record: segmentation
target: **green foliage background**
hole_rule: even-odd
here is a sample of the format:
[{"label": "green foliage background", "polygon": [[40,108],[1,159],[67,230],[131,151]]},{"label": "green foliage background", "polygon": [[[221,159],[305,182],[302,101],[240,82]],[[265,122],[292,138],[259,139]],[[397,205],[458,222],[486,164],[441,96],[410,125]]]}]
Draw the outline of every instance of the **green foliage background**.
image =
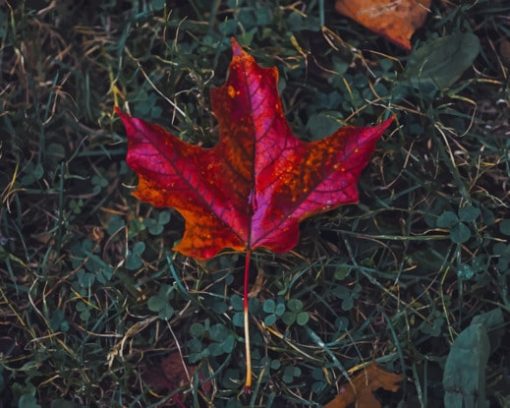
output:
[{"label": "green foliage background", "polygon": [[[334,397],[340,384],[361,365],[375,360],[388,369],[406,374],[400,393],[379,395],[388,407],[480,406],[508,407],[510,403],[508,328],[510,260],[509,163],[510,133],[510,5],[504,0],[434,1],[427,23],[413,38],[413,51],[408,54],[333,11],[333,1],[164,0],[48,1],[6,1],[0,8],[0,194],[0,407],[163,407],[177,391],[184,393],[186,406],[243,407],[318,407]],[[394,112],[398,122],[378,145],[378,150],[362,178],[360,203],[303,222],[300,246],[283,257],[261,251],[254,254],[254,281],[257,294],[251,300],[255,387],[251,396],[242,396],[244,360],[241,306],[243,255],[226,253],[205,264],[171,253],[171,244],[182,235],[183,225],[178,213],[153,209],[129,196],[137,180],[125,164],[126,138],[113,109],[115,99],[135,115],[162,124],[186,141],[211,146],[217,138],[216,123],[209,106],[209,89],[224,82],[230,57],[229,38],[234,35],[264,66],[277,65],[281,78],[279,86],[289,121],[297,134],[306,139],[321,138],[343,124],[372,124]],[[187,365],[197,367],[191,384],[159,395],[144,382],[144,373],[155,369],[164,356],[180,350]],[[198,385],[209,381],[209,393]]]}]

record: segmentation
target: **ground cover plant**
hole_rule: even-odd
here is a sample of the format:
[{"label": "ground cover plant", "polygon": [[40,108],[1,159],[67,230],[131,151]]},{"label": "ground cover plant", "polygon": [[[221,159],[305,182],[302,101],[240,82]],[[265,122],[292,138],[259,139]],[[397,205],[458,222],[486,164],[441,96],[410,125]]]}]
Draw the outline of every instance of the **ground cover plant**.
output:
[{"label": "ground cover plant", "polygon": [[[398,392],[375,391],[383,406],[505,406],[509,405],[508,282],[510,273],[509,150],[510,5],[505,1],[433,1],[425,24],[414,36],[410,53],[335,12],[334,1],[77,1],[6,2],[0,10],[1,87],[0,144],[0,407],[160,406],[277,407],[323,406],[337,395],[341,387],[372,363],[403,376]],[[395,113],[394,130],[384,135],[360,180],[360,202],[302,222],[298,247],[284,255],[258,249],[252,255],[250,311],[254,381],[251,395],[243,394],[244,360],[242,287],[243,255],[226,252],[205,263],[171,252],[172,245],[182,237],[184,225],[178,213],[145,205],[131,196],[137,177],[126,167],[126,136],[113,106],[129,107],[132,114],[170,129],[186,142],[212,147],[218,139],[217,123],[211,112],[209,90],[223,83],[231,56],[230,39],[233,35],[264,66],[277,66],[284,113],[294,132],[304,141],[318,140],[344,125],[369,125]]]}]

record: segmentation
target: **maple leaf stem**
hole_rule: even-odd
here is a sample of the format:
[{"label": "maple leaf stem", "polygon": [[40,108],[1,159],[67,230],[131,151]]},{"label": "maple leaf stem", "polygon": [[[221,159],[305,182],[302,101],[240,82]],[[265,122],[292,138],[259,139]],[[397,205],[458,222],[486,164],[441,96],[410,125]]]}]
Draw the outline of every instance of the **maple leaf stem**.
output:
[{"label": "maple leaf stem", "polygon": [[250,347],[249,319],[249,300],[248,296],[249,280],[250,263],[251,255],[251,250],[247,250],[245,257],[244,284],[243,291],[243,304],[244,326],[245,347],[246,365],[246,375],[244,389],[244,393],[251,393],[252,379],[251,354]]}]

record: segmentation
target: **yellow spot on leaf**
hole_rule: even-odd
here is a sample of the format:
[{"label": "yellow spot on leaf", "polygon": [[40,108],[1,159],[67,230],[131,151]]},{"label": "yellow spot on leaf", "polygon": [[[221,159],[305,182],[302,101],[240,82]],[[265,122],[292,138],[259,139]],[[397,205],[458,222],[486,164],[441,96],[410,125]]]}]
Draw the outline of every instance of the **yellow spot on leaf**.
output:
[{"label": "yellow spot on leaf", "polygon": [[236,92],[235,88],[231,85],[229,85],[227,89],[228,94],[230,98],[234,98],[236,96]]}]

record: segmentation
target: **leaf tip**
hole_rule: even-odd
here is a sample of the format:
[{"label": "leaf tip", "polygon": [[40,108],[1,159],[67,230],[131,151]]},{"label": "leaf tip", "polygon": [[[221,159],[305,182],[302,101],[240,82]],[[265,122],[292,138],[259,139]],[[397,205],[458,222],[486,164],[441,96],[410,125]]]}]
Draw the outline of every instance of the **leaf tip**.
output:
[{"label": "leaf tip", "polygon": [[115,107],[114,105],[114,114],[118,116],[125,125],[126,118],[126,114],[116,105]]},{"label": "leaf tip", "polygon": [[374,129],[378,130],[377,131],[378,137],[379,139],[383,134],[396,119],[397,118],[395,114],[392,114],[390,117],[383,121],[375,125]]},{"label": "leaf tip", "polygon": [[241,56],[245,54],[246,53],[243,49],[238,42],[235,37],[231,37],[230,40],[232,48],[233,56]]},{"label": "leaf tip", "polygon": [[[134,129],[133,118],[128,114],[124,112],[117,106],[114,106],[114,111],[119,117],[124,126],[128,140],[133,133],[134,135]],[[129,151],[128,153],[128,158],[129,156]]]},{"label": "leaf tip", "polygon": [[129,116],[127,113],[123,112],[121,108],[120,107],[116,105],[115,107],[114,105],[114,111],[117,116],[121,119],[124,124],[125,126],[129,117]]}]

